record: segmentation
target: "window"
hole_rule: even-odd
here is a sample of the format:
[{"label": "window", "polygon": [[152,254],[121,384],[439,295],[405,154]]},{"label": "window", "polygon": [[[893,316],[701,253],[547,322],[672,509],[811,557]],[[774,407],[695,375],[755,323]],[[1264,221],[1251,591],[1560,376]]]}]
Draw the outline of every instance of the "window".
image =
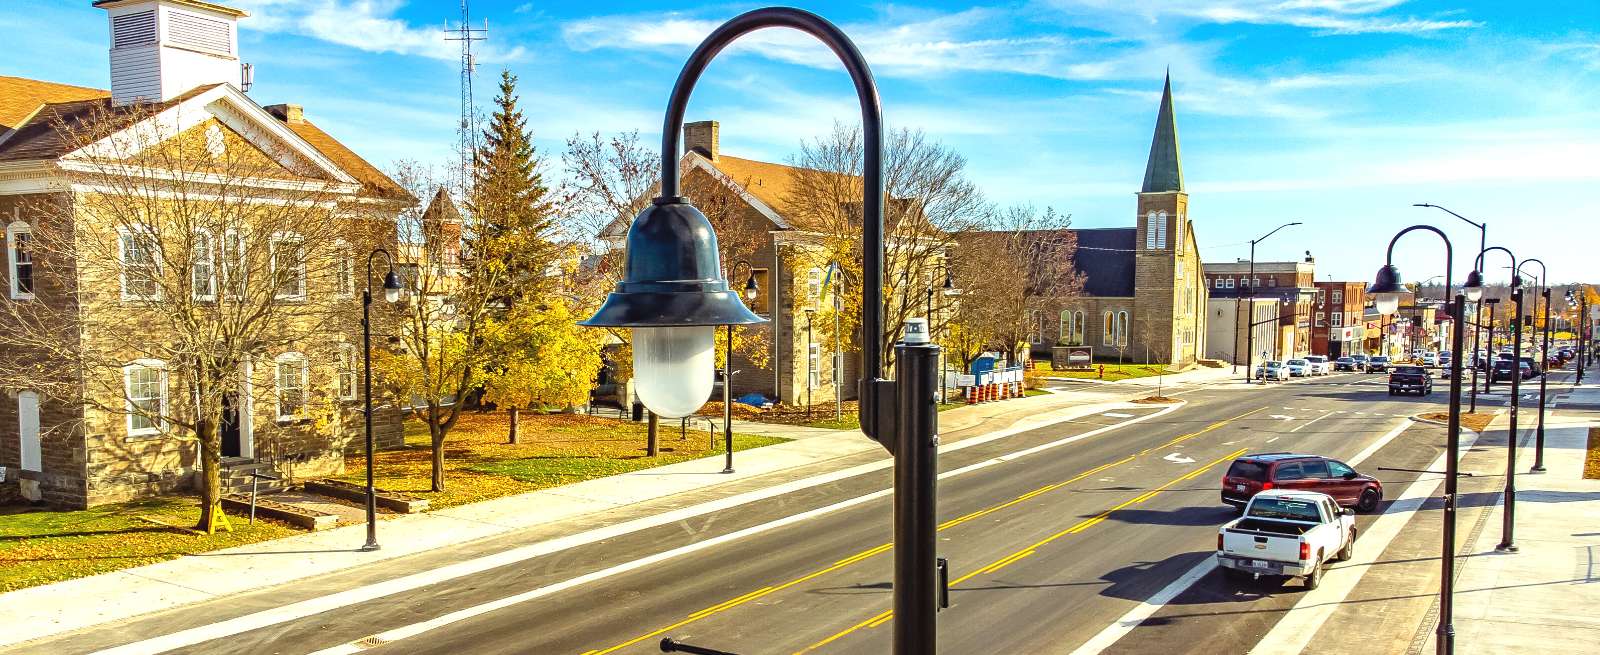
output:
[{"label": "window", "polygon": [[337,259],[335,263],[334,282],[336,296],[347,298],[353,296],[353,261],[348,243],[341,240],[335,243],[335,255]]},{"label": "window", "polygon": [[1267,282],[1266,286],[1271,287],[1275,287],[1277,286],[1275,277],[1270,277],[1265,281]]},{"label": "window", "polygon": [[1341,462],[1329,460],[1327,463],[1331,476],[1341,478],[1347,475],[1354,476],[1355,472],[1351,467]]},{"label": "window", "polygon": [[127,435],[131,437],[157,435],[161,432],[165,424],[164,417],[167,410],[167,374],[165,363],[159,360],[139,360],[124,367],[125,389],[127,400]]},{"label": "window", "polygon": [[1157,248],[1156,241],[1156,226],[1157,214],[1154,210],[1147,212],[1146,221],[1146,235],[1145,249],[1153,249]]},{"label": "window", "polygon": [[1102,346],[1115,346],[1115,314],[1110,311],[1105,311],[1102,317]]},{"label": "window", "polygon": [[1319,311],[1316,315],[1315,319],[1317,327],[1325,327],[1326,322],[1326,318],[1324,313]]},{"label": "window", "polygon": [[237,231],[229,229],[223,235],[220,251],[220,279],[223,292],[232,300],[241,300],[244,295],[247,273],[243,239]]},{"label": "window", "polygon": [[27,471],[42,471],[41,455],[39,398],[37,393],[32,391],[23,391],[17,394],[18,414],[18,427],[20,454],[20,469]]},{"label": "window", "polygon": [[1325,478],[1329,477],[1329,469],[1326,461],[1320,460],[1305,461],[1302,465],[1305,476],[1309,478]]},{"label": "window", "polygon": [[1182,281],[1185,277],[1185,270],[1186,266],[1184,261],[1180,260],[1176,262],[1176,272],[1175,276],[1177,280]]},{"label": "window", "polygon": [[1332,293],[1332,302],[1336,304],[1342,304],[1343,300],[1343,290],[1333,290]]},{"label": "window", "polygon": [[1283,481],[1304,479],[1306,475],[1301,463],[1296,462],[1282,464],[1278,467],[1275,476],[1278,481]]},{"label": "window", "polygon": [[344,343],[339,346],[336,365],[338,397],[343,400],[355,400],[357,396],[357,347],[352,344]]},{"label": "window", "polygon": [[206,301],[215,300],[217,283],[215,271],[216,267],[215,253],[212,235],[207,231],[202,230],[195,232],[191,249],[192,267],[192,291],[195,300]]},{"label": "window", "polygon": [[119,229],[119,256],[121,260],[122,280],[122,300],[159,300],[161,296],[160,281],[160,262],[153,232],[142,227],[135,230]]},{"label": "window", "polygon": [[1226,284],[1226,288],[1231,289],[1235,288],[1235,280],[1232,278],[1227,278],[1224,280]]},{"label": "window", "polygon": [[1168,216],[1167,211],[1159,211],[1157,215],[1155,226],[1156,235],[1156,248],[1167,248]]},{"label": "window", "polygon": [[292,233],[278,233],[273,236],[271,244],[271,255],[272,271],[276,299],[289,300],[304,300],[306,296],[306,275],[305,246],[302,236]]},{"label": "window", "polygon": [[1061,321],[1059,338],[1067,345],[1084,345],[1086,317],[1083,311],[1066,310],[1061,312],[1060,317]]},{"label": "window", "polygon": [[1030,344],[1040,344],[1042,341],[1042,331],[1041,327],[1043,318],[1042,313],[1038,310],[1028,310],[1028,330],[1027,339]]},{"label": "window", "polygon": [[1343,312],[1331,312],[1331,323],[1332,327],[1343,327]]},{"label": "window", "polygon": [[277,412],[279,421],[289,421],[298,419],[303,411],[306,403],[305,391],[307,384],[308,369],[305,357],[299,353],[290,352],[277,356],[275,377]]},{"label": "window", "polygon": [[1117,315],[1117,345],[1124,346],[1128,345],[1129,323],[1129,314],[1125,311],[1119,311]]},{"label": "window", "polygon": [[34,297],[34,283],[31,235],[30,225],[17,220],[8,226],[6,236],[10,275],[10,297],[14,299],[30,299]]},{"label": "window", "polygon": [[1261,286],[1261,279],[1257,277],[1252,277],[1251,280],[1250,286],[1258,288]]}]

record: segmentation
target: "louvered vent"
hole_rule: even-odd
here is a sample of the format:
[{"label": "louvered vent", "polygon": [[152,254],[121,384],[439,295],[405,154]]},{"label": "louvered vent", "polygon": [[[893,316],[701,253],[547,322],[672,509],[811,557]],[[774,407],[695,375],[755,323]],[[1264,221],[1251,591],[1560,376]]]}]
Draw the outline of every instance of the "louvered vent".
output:
[{"label": "louvered vent", "polygon": [[138,46],[156,43],[157,39],[156,14],[155,9],[116,16],[112,18],[112,48],[120,48]]},{"label": "louvered vent", "polygon": [[168,39],[173,45],[223,54],[232,54],[232,46],[229,25],[223,21],[179,11],[168,11]]}]

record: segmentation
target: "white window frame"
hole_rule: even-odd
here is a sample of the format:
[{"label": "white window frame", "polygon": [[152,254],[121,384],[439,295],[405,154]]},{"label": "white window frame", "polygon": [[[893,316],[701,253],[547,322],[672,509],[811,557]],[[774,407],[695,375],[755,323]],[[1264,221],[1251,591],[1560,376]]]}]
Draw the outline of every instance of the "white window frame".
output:
[{"label": "white window frame", "polygon": [[1235,282],[1234,278],[1228,277],[1230,278],[1225,278],[1226,288],[1231,289],[1235,288]]},{"label": "white window frame", "polygon": [[[149,295],[130,293],[128,283],[128,274],[127,253],[129,245],[136,239],[135,230],[131,230],[126,227],[118,227],[118,258],[122,301],[160,301],[163,297],[160,281],[162,273],[162,260],[158,242],[154,243],[153,234],[149,234],[150,240],[150,266],[154,269],[153,276],[154,293]],[[150,233],[148,226],[139,226],[138,231]]]},{"label": "white window frame", "polygon": [[1156,248],[1156,229],[1155,225],[1157,213],[1153,210],[1149,210],[1146,215],[1146,229],[1145,250],[1152,250]]},{"label": "white window frame", "polygon": [[[19,468],[24,471],[42,472],[41,404],[39,394],[29,389],[17,393],[17,408],[19,459]],[[30,402],[32,406],[31,418],[32,424],[28,426],[29,413],[23,410]],[[27,433],[30,426],[32,434]]]},{"label": "white window frame", "polygon": [[1343,327],[1343,312],[1331,312],[1330,315],[1331,326],[1338,328]]},{"label": "white window frame", "polygon": [[[303,353],[290,351],[281,354],[274,358],[273,378],[274,398],[274,413],[278,422],[283,423],[299,421],[303,418],[303,412],[309,400],[309,362]],[[299,393],[301,394],[299,406],[295,413],[285,414],[283,411],[284,407],[283,366],[291,363],[297,364],[300,368],[300,376]]]},{"label": "white window frame", "polygon": [[[126,418],[124,423],[127,437],[131,438],[161,435],[167,426],[166,419],[169,403],[169,373],[165,361],[154,359],[139,359],[123,366],[123,374]],[[159,398],[135,397],[133,391],[133,373],[146,370],[158,370],[159,390]],[[135,428],[135,419],[147,418],[135,412],[135,403],[140,400],[157,400],[159,405],[152,426]]]},{"label": "white window frame", "polygon": [[19,285],[19,268],[24,263],[19,261],[19,250],[17,242],[19,235],[26,235],[29,246],[27,251],[30,282],[35,290],[37,289],[37,270],[34,254],[31,225],[23,221],[17,220],[10,223],[6,230],[6,245],[8,265],[10,297],[14,300],[28,300],[36,298],[34,291],[22,291]]},{"label": "white window frame", "polygon": [[1337,289],[1332,291],[1332,302],[1336,304],[1342,304],[1343,300],[1343,290]]},{"label": "white window frame", "polygon": [[[203,253],[199,247],[191,250],[191,289],[193,300],[211,303],[216,300],[219,293],[217,269],[217,243],[214,235],[209,229],[199,229],[194,232],[193,239],[197,247],[203,238],[205,245]],[[200,278],[200,266],[205,266],[207,271],[205,280],[209,293],[202,293],[200,288],[196,283]]]},{"label": "white window frame", "polygon": [[[307,282],[307,264],[308,254],[306,250],[307,245],[303,236],[293,232],[274,232],[269,245],[270,275],[275,300],[300,301],[306,300],[308,295]],[[279,243],[295,242],[299,245],[301,257],[298,266],[298,288],[297,293],[286,294],[282,293],[282,282],[279,278],[278,271],[278,253]]]},{"label": "white window frame", "polygon": [[1168,247],[1168,229],[1167,227],[1169,215],[1165,210],[1157,212],[1156,229],[1156,248],[1160,249],[1164,249]]},{"label": "white window frame", "polygon": [[346,299],[353,297],[354,293],[354,264],[350,244],[341,238],[335,242],[334,255],[337,259],[334,268],[334,293],[337,298]]},{"label": "white window frame", "polygon": [[1121,310],[1117,312],[1116,321],[1116,345],[1124,347],[1128,345],[1129,320],[1129,313],[1125,310]]},{"label": "white window frame", "polygon": [[359,382],[356,366],[358,348],[354,344],[342,343],[338,346],[335,378],[336,392],[341,400],[350,401],[356,400],[358,396]]}]

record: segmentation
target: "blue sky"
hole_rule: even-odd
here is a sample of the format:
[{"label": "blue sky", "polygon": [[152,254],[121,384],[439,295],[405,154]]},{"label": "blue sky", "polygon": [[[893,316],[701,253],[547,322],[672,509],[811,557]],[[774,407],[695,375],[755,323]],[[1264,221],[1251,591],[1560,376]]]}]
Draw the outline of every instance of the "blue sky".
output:
[{"label": "blue sky", "polygon": [[[875,67],[889,124],[922,129],[969,157],[969,173],[996,203],[1050,206],[1071,214],[1077,227],[1131,225],[1164,70],[1172,72],[1191,211],[1205,259],[1224,262],[1248,254],[1247,241],[1286,221],[1304,221],[1260,244],[1260,260],[1316,254],[1319,279],[1371,279],[1390,235],[1413,222],[1431,222],[1447,230],[1463,252],[1476,248],[1477,230],[1438,211],[1411,208],[1413,202],[1434,202],[1490,224],[1490,242],[1548,262],[1555,280],[1596,279],[1594,246],[1600,239],[1595,190],[1600,189],[1600,1],[1446,2],[1416,0],[1021,0],[986,4],[801,2],[845,28]],[[455,0],[224,0],[253,14],[241,23],[241,54],[256,66],[256,101],[302,103],[308,116],[375,162],[448,159],[458,112],[458,49],[442,40],[441,25],[460,16]],[[559,176],[561,143],[574,132],[635,130],[657,140],[665,98],[686,54],[718,22],[758,4],[612,0],[580,3],[472,0],[474,20],[489,19],[490,40],[482,45],[477,98],[487,104],[502,66],[520,76],[523,105],[553,176]],[[713,63],[689,108],[689,119],[719,119],[725,153],[782,162],[808,139],[858,115],[848,81],[829,53],[798,34],[770,31],[751,36]],[[106,22],[88,0],[6,0],[0,10],[0,28],[14,41],[0,73],[105,87]],[[1419,235],[1403,242],[1395,257],[1409,280],[1440,274],[1442,252]],[[1470,255],[1460,255],[1458,277],[1470,266]]]}]

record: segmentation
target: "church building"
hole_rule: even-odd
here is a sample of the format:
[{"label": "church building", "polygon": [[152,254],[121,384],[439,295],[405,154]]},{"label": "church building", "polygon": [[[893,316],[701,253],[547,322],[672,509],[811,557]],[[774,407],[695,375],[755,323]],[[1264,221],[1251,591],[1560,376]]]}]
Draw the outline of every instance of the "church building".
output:
[{"label": "church building", "polygon": [[1058,316],[1039,316],[1030,346],[1036,358],[1048,358],[1051,345],[1089,346],[1096,360],[1159,363],[1181,368],[1194,364],[1203,352],[1204,324],[1208,293],[1188,207],[1169,75],[1165,83],[1142,185],[1137,195],[1134,227],[1073,229],[1078,242],[1073,266],[1084,278],[1083,292],[1068,302]]}]

